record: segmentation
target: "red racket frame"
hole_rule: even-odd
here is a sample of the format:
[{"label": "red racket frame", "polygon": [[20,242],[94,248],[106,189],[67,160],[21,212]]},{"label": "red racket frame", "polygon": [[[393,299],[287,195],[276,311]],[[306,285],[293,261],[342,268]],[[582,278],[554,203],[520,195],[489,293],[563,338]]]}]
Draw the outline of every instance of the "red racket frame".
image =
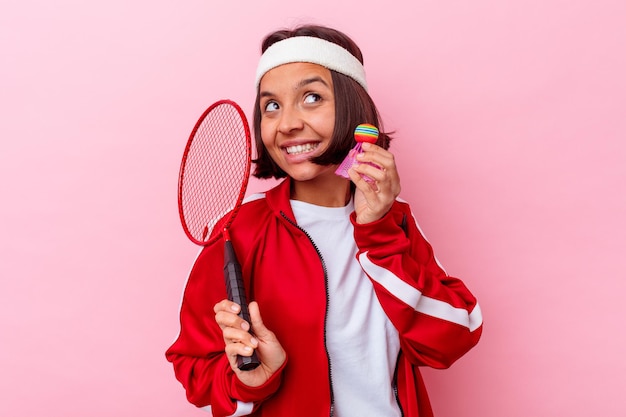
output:
[{"label": "red racket frame", "polygon": [[180,220],[185,233],[190,240],[196,244],[201,246],[205,246],[213,242],[219,238],[220,233],[214,233],[213,237],[209,237],[211,230],[204,230],[204,235],[202,239],[197,239],[190,231],[185,220],[183,210],[182,190],[184,179],[184,170],[192,143],[197,132],[204,122],[209,113],[219,106],[224,104],[232,106],[237,112],[241,118],[245,132],[246,140],[246,150],[247,154],[246,169],[237,201],[231,212],[224,219],[224,225],[223,229],[227,230],[238,212],[243,201],[249,180],[251,165],[251,135],[247,119],[244,113],[238,104],[230,100],[224,99],[214,103],[205,110],[196,123],[190,135],[186,145],[180,167],[178,187],[178,203]]}]

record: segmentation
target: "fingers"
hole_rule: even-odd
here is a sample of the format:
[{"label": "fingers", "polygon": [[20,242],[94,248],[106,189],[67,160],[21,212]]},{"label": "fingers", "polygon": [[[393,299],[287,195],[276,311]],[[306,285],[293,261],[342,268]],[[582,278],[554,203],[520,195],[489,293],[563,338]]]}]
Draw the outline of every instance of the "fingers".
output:
[{"label": "fingers", "polygon": [[242,330],[248,331],[250,327],[248,323],[237,315],[241,312],[241,307],[237,304],[226,299],[221,301],[214,306],[214,309],[216,320],[222,329],[226,327],[236,327],[244,329]]},{"label": "fingers", "polygon": [[286,359],[286,354],[280,343],[273,332],[267,328],[262,320],[258,304],[255,302],[251,302],[248,307],[250,313],[252,328],[258,343],[257,351],[264,367],[271,372],[273,372],[282,366],[282,365]]},{"label": "fingers", "polygon": [[351,168],[348,173],[357,188],[355,195],[355,210],[357,223],[363,224],[376,221],[384,216],[390,209],[400,192],[400,181],[393,154],[378,146],[363,142],[363,152],[356,157],[359,163]]},{"label": "fingers", "polygon": [[379,219],[386,214],[400,192],[400,181],[393,154],[386,150],[373,144],[363,143],[363,152],[356,157],[359,163],[349,171],[350,177],[363,197],[359,199],[358,203],[355,207],[358,223],[368,223]]},{"label": "fingers", "polygon": [[394,155],[388,151],[378,146],[367,143],[363,143],[364,152],[357,155],[357,160],[361,163],[354,168],[360,174],[369,177],[372,181],[369,183],[377,185],[372,188],[376,191],[382,191],[386,189],[397,196],[399,192],[399,178],[396,167]]},{"label": "fingers", "polygon": [[223,300],[214,306],[215,319],[222,331],[225,344],[225,350],[232,364],[236,364],[236,355],[248,356],[252,355],[253,351],[258,345],[258,341],[253,335],[249,333],[250,328],[250,324],[237,315],[241,309],[239,305],[228,300]]},{"label": "fingers", "polygon": [[263,323],[258,305],[256,302],[251,302],[248,307],[250,314],[251,322],[253,330],[255,334],[258,338],[263,339],[269,336],[273,336],[273,333],[268,330]]},{"label": "fingers", "polygon": [[[222,331],[225,344],[225,353],[232,369],[240,380],[248,386],[259,386],[266,382],[270,376],[280,368],[286,360],[286,353],[273,332],[268,329],[263,322],[257,302],[251,302],[248,307],[251,319],[251,323],[246,322],[236,315],[241,307],[228,300],[223,300],[214,306],[216,320]],[[251,356],[255,350],[262,365],[253,370],[245,371],[239,370],[237,366],[237,355],[246,356]],[[246,329],[250,329],[251,324],[254,335],[250,334]]]}]

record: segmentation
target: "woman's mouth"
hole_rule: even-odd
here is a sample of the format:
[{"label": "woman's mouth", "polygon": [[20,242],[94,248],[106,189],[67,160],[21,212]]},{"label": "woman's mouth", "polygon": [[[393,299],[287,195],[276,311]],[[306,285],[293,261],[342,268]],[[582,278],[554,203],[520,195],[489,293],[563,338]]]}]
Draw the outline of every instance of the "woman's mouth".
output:
[{"label": "woman's mouth", "polygon": [[304,143],[306,144],[301,144],[290,146],[285,147],[285,150],[288,155],[296,155],[310,152],[317,148],[319,145],[319,143]]}]

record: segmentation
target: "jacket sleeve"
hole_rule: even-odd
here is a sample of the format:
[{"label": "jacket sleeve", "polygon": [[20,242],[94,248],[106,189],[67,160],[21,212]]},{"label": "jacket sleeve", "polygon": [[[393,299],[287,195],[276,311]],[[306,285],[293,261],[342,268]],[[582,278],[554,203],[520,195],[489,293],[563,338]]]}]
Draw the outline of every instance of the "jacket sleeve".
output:
[{"label": "jacket sleeve", "polygon": [[391,211],[380,220],[369,224],[357,224],[355,214],[351,218],[355,232],[355,238],[358,248],[357,258],[363,270],[372,281],[379,300],[386,313],[399,332],[401,347],[408,360],[417,365],[424,365],[436,368],[446,368],[472,348],[478,341],[482,332],[482,315],[476,299],[459,279],[448,276],[435,259],[432,248],[420,231],[406,203],[395,202]]},{"label": "jacket sleeve", "polygon": [[173,345],[166,351],[166,358],[173,364],[176,377],[185,388],[188,401],[211,412],[214,417],[248,415],[280,387],[282,372],[276,372],[263,386],[252,388],[241,383],[232,370],[224,351],[225,347],[221,331],[214,318],[213,305],[227,297],[223,274],[223,243],[220,239],[216,244],[205,247],[198,257],[189,276],[182,300],[180,315],[180,333]]}]

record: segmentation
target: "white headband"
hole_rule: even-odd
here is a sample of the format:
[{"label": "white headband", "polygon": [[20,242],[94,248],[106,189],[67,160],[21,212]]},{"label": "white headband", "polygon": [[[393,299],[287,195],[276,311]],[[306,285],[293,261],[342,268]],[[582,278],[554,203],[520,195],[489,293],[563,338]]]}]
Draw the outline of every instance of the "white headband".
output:
[{"label": "white headband", "polygon": [[367,86],[364,67],[358,59],[345,49],[334,43],[316,37],[296,36],[279,41],[268,47],[261,57],[257,68],[255,85],[258,89],[262,76],[273,68],[287,63],[302,62],[317,64],[345,75],[355,80],[367,91]]}]

